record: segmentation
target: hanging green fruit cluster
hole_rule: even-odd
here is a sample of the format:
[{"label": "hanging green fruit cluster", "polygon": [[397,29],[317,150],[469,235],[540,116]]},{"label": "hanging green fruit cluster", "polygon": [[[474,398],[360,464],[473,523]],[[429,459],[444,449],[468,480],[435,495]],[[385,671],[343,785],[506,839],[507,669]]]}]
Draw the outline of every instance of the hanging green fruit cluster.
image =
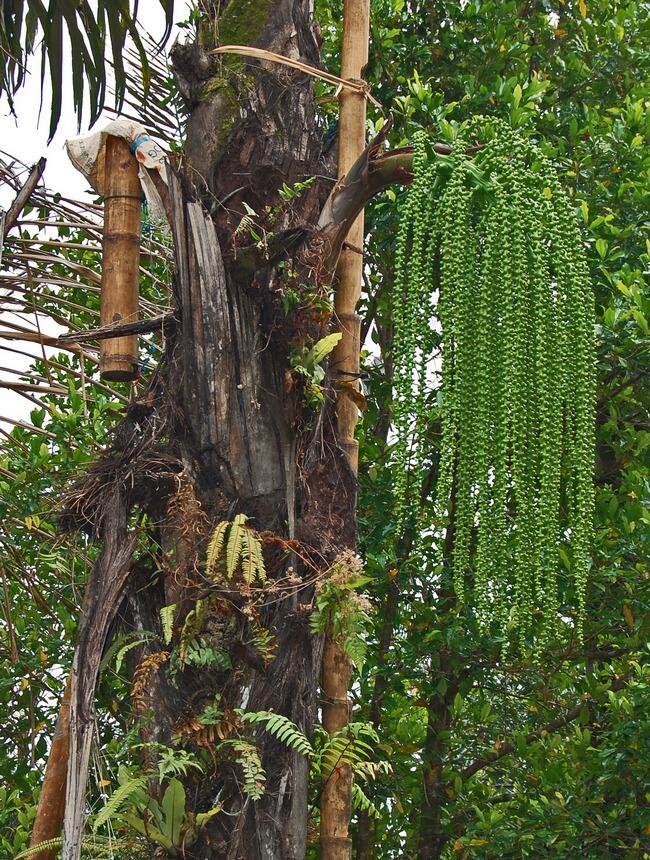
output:
[{"label": "hanging green fruit cluster", "polygon": [[[582,633],[592,530],[594,431],[594,351],[593,298],[576,219],[552,166],[536,146],[501,121],[480,117],[470,122],[460,133],[449,156],[436,155],[423,133],[416,135],[413,162],[414,179],[403,211],[396,255],[394,360],[395,364],[394,424],[396,433],[395,498],[397,526],[416,525],[422,545],[438,545],[444,534],[451,553],[456,594],[464,602],[468,588],[480,623],[486,629],[494,620],[524,639],[538,616],[537,637],[543,644],[553,635],[561,612],[559,583],[560,553],[570,563],[578,632]],[[442,410],[442,431],[434,512],[421,504],[423,474],[431,456],[425,435],[430,428],[430,390],[436,388]],[[432,385],[435,373],[441,373],[441,386]]]}]

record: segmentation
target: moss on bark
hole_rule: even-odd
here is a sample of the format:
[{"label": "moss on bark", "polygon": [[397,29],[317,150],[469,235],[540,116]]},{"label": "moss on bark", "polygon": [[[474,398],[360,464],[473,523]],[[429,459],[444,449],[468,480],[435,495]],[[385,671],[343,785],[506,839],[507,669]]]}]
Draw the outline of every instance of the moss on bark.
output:
[{"label": "moss on bark", "polygon": [[254,45],[262,33],[269,16],[270,0],[238,0],[234,2],[230,2],[219,19],[219,40],[222,45]]}]

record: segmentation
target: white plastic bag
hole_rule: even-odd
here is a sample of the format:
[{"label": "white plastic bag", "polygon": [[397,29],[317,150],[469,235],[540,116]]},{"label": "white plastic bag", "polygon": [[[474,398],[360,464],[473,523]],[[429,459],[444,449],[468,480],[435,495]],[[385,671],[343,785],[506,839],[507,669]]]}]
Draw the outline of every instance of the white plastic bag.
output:
[{"label": "white plastic bag", "polygon": [[165,211],[159,194],[149,174],[147,169],[157,169],[163,180],[167,182],[166,167],[168,154],[148,135],[144,126],[135,121],[120,119],[111,122],[100,131],[87,136],[67,140],[65,145],[69,157],[73,164],[87,179],[94,190],[100,194],[104,194],[104,175],[106,136],[122,137],[128,142],[132,153],[139,163],[139,177],[149,208],[150,219],[155,222],[166,222]]}]

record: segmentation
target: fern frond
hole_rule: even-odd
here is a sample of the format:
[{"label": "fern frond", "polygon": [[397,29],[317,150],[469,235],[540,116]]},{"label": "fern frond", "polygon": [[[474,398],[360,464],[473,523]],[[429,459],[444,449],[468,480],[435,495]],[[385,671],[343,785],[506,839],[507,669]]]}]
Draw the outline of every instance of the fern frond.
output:
[{"label": "fern frond", "polygon": [[206,564],[205,568],[207,576],[214,578],[213,574],[220,558],[222,556],[226,532],[230,524],[227,520],[219,522],[215,528],[208,544],[206,556]]},{"label": "fern frond", "polygon": [[353,721],[348,724],[343,731],[354,738],[358,738],[364,736],[374,743],[379,743],[379,736],[373,725],[367,722],[359,721]]},{"label": "fern frond", "polygon": [[39,843],[22,851],[15,856],[14,860],[27,860],[43,851],[61,848],[63,841],[62,837],[57,837]]},{"label": "fern frond", "polygon": [[237,739],[229,739],[222,742],[219,748],[229,746],[234,750],[237,761],[242,769],[244,780],[242,790],[253,800],[258,800],[263,796],[265,789],[266,775],[256,746],[249,742]]},{"label": "fern frond", "polygon": [[251,544],[254,537],[248,529],[244,529],[241,536],[242,540],[241,565],[242,575],[245,582],[250,586],[255,581],[257,572],[256,567],[251,549]]},{"label": "fern frond", "polygon": [[131,796],[140,790],[145,790],[147,783],[147,777],[138,777],[130,780],[119,786],[109,799],[104,807],[94,820],[93,827],[93,832],[97,832],[100,826],[110,819],[114,817]]},{"label": "fern frond", "polygon": [[176,607],[176,603],[175,603],[161,607],[159,614],[162,622],[164,643],[168,646],[171,642],[173,633],[173,620]]},{"label": "fern frond", "polygon": [[139,638],[122,646],[116,654],[115,663],[115,673],[119,674],[125,656],[130,651],[146,642],[146,638]]},{"label": "fern frond", "polygon": [[267,731],[286,746],[310,758],[314,755],[313,747],[304,733],[299,729],[297,725],[284,715],[268,711],[250,712],[238,712],[242,721],[255,725],[264,724]]},{"label": "fern frond", "polygon": [[248,585],[252,585],[256,578],[261,583],[266,582],[266,573],[261,543],[254,532],[247,528],[243,530],[242,539],[242,549],[241,564],[243,576]]},{"label": "fern frond", "polygon": [[342,764],[349,764],[353,770],[357,769],[361,770],[366,762],[369,762],[374,753],[373,746],[361,739],[360,735],[365,735],[377,743],[378,737],[375,730],[368,723],[353,722],[340,731],[326,738],[318,753],[318,764],[322,777],[326,780],[336,767]]},{"label": "fern frond", "polygon": [[249,530],[248,534],[249,552],[256,570],[257,579],[263,584],[266,580],[266,570],[263,555],[262,545],[256,534]]},{"label": "fern frond", "polygon": [[245,514],[240,513],[235,516],[231,525],[227,544],[226,555],[226,569],[228,578],[233,578],[236,572],[242,554],[243,548],[244,535],[246,531],[245,523],[248,518]]},{"label": "fern frond", "polygon": [[[132,840],[120,839],[113,835],[109,838],[98,835],[83,838],[81,843],[83,854],[90,854],[93,860],[102,860],[102,858],[113,858],[117,849],[126,851],[133,846]],[[14,856],[13,860],[29,860],[44,851],[53,851],[61,848],[64,839],[60,836],[43,841],[34,846],[25,849]]]},{"label": "fern frond", "polygon": [[125,654],[133,648],[158,637],[151,631],[141,630],[133,630],[117,636],[110,646],[105,652],[100,665],[100,673],[103,673],[115,658],[115,672],[119,673]]}]

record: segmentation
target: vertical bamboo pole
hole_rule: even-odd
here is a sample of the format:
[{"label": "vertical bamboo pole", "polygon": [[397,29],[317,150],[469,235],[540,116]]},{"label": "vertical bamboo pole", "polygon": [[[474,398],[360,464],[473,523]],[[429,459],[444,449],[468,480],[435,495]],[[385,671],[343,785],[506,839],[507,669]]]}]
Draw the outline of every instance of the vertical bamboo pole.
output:
[{"label": "vertical bamboo pole", "polygon": [[[69,742],[69,721],[71,686],[70,678],[68,678],[56,723],[33,828],[30,841],[30,848],[61,835],[65,805]],[[41,851],[33,855],[33,860],[53,860],[59,853],[59,848]]]},{"label": "vertical bamboo pole", "polygon": [[[358,387],[360,341],[360,318],[356,312],[362,286],[364,219],[362,212],[349,231],[337,268],[337,285],[335,295],[335,310],[342,336],[333,354],[332,366],[341,381]],[[336,768],[324,785],[321,792],[320,852],[321,860],[350,860],[352,843],[348,835],[351,806],[351,768],[344,764]],[[323,660],[323,725],[330,734],[342,730],[350,720],[348,689],[352,671],[351,662],[338,641],[328,634],[325,641]],[[368,58],[370,0],[344,0],[343,36],[341,60],[341,78],[361,80]],[[338,177],[344,176],[365,148],[366,101],[365,95],[343,88],[340,95]],[[358,443],[354,437],[358,414],[357,406],[350,397],[338,397],[336,409],[338,439],[356,475],[358,467]]]},{"label": "vertical bamboo pole", "polygon": [[[362,211],[350,229],[341,253],[336,273],[335,312],[343,335],[333,353],[332,365],[342,382],[349,382],[358,387],[360,343],[360,318],[355,311],[361,292],[363,265],[364,216]],[[341,77],[345,79],[360,80],[368,60],[370,0],[344,0],[343,38],[341,60]],[[340,94],[338,177],[344,177],[365,148],[366,100],[362,93],[343,88]],[[336,408],[339,442],[345,451],[356,475],[358,466],[358,443],[354,437],[359,410],[350,397],[339,397]]]},{"label": "vertical bamboo pole", "polygon": [[[105,189],[102,275],[101,294],[101,325],[138,320],[140,239],[140,215],[142,192],[138,174],[138,164],[126,140],[109,135],[106,140],[105,161]],[[136,334],[101,340],[100,371],[102,379],[117,381],[131,381],[138,377],[138,351]]]}]

